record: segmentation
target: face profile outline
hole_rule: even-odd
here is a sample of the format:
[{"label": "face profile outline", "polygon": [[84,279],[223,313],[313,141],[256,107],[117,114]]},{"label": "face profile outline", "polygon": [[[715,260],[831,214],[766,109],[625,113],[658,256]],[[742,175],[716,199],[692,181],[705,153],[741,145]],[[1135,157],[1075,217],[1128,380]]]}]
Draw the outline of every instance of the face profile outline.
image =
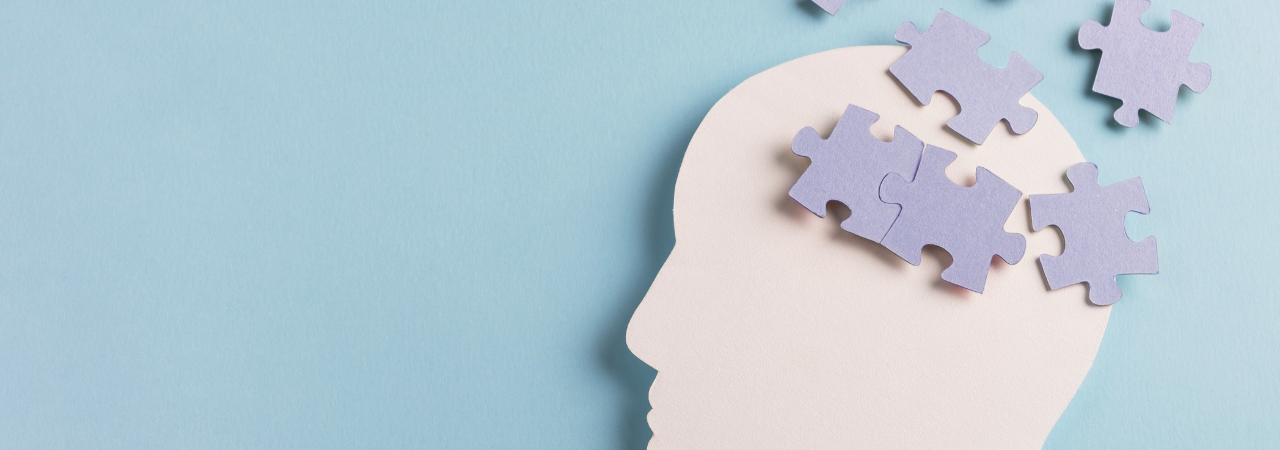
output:
[{"label": "face profile outline", "polygon": [[[634,354],[659,372],[650,391],[651,448],[1039,448],[1089,370],[1111,310],[1087,304],[1083,285],[1050,292],[1035,262],[1038,254],[1060,254],[1062,238],[1052,231],[1031,232],[1025,195],[1069,191],[1061,176],[1067,167],[1085,160],[1063,127],[1044,106],[1028,94],[1021,102],[1041,114],[1035,130],[1018,137],[999,126],[983,146],[969,144],[942,125],[957,111],[946,100],[921,108],[886,71],[906,50],[903,46],[846,47],[793,60],[753,76],[725,95],[708,113],[690,143],[678,176],[673,211],[676,245],[627,327],[627,344]],[[838,228],[847,211],[818,219],[786,195],[807,162],[791,153],[791,138],[808,125],[826,136],[849,103],[881,115],[870,131],[879,139],[889,141],[897,124],[921,139],[959,154],[946,173],[955,181],[971,185],[975,166],[982,165],[1022,190],[1023,196],[1004,228],[1027,237],[1026,257],[1017,265],[993,264],[984,294],[969,293],[937,279],[950,258],[940,250],[929,251],[920,267],[911,266],[880,246]]]}]

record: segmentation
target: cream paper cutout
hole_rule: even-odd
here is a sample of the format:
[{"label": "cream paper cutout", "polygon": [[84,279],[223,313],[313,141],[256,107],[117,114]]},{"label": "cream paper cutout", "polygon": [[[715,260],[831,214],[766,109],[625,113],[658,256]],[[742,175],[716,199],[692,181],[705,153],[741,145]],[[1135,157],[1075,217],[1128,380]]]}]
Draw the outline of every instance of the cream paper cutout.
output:
[{"label": "cream paper cutout", "polygon": [[[979,148],[945,128],[945,121],[957,113],[954,101],[939,93],[930,107],[922,107],[888,74],[889,65],[906,51],[905,46],[847,47],[799,58],[755,75],[732,90],[712,108],[689,143],[676,186],[673,214],[677,244],[632,319],[626,338],[631,351],[659,372],[650,392],[651,449],[851,449],[1038,449],[1089,370],[1108,321],[1110,308],[1088,305],[1083,285],[1050,292],[1036,262],[1038,254],[1061,254],[1062,237],[1054,231],[1031,233],[1026,194],[1068,192],[1063,175],[1069,166],[1085,160],[1064,128],[1042,104],[1028,94],[1021,101],[1041,115],[1036,128],[1018,137],[1001,124]],[[993,264],[984,295],[972,293],[939,280],[949,256],[933,248],[920,267],[910,266],[884,248],[838,228],[847,210],[819,219],[788,197],[788,190],[809,163],[789,150],[792,136],[811,125],[825,137],[850,102],[882,115],[871,131],[883,141],[892,138],[893,125],[902,125],[924,141],[959,153],[947,172],[954,181],[972,185],[976,165],[988,168],[1025,193],[1004,228],[1027,236],[1027,254],[1018,265]]]}]

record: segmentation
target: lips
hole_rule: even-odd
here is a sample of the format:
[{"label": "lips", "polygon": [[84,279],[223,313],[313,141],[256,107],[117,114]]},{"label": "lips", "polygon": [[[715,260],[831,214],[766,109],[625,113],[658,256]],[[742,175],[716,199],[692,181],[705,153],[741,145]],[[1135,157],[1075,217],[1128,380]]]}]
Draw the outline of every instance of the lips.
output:
[{"label": "lips", "polygon": [[649,426],[655,437],[665,430],[664,422],[669,416],[667,413],[666,407],[663,403],[663,399],[667,398],[667,393],[671,391],[666,382],[663,372],[659,372],[655,378],[649,390],[649,401],[651,408],[646,417]]}]

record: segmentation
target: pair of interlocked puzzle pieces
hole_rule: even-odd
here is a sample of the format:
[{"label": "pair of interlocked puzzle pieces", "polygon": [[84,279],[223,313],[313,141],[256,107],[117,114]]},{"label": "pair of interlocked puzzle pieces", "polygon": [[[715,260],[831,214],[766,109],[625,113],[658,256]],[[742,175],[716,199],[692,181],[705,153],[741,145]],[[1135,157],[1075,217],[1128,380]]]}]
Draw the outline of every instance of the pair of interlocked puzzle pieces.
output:
[{"label": "pair of interlocked puzzle pieces", "polygon": [[[828,201],[839,201],[849,207],[852,215],[841,224],[843,229],[879,243],[913,265],[919,265],[924,245],[938,245],[952,256],[953,264],[942,272],[943,280],[982,293],[992,259],[997,255],[1010,264],[1018,263],[1025,252],[1025,237],[1002,228],[1023,193],[989,171],[978,166],[974,187],[954,185],[945,175],[945,168],[957,157],[953,152],[924,143],[899,126],[892,142],[875,139],[867,128],[880,116],[850,104],[828,139],[823,139],[812,127],[801,130],[793,140],[793,151],[813,162],[792,188],[789,195],[822,218]],[[1016,135],[1031,131],[1038,118],[1035,111],[1020,104],[1019,100],[1044,76],[1014,51],[1006,68],[997,69],[980,60],[976,52],[991,36],[942,9],[924,34],[910,21],[899,26],[894,37],[911,48],[890,67],[890,73],[922,104],[927,105],[936,91],[946,92],[960,104],[960,112],[946,123],[953,131],[973,142],[981,145],[1002,119]],[[1053,224],[1061,230],[1067,244],[1061,256],[1040,255],[1040,263],[1051,289],[1087,282],[1091,303],[1108,306],[1122,298],[1116,275],[1159,272],[1155,238],[1134,243],[1123,229],[1127,212],[1150,212],[1140,177],[1104,187],[1097,184],[1097,166],[1084,162],[1067,169],[1074,191],[1068,194],[1030,195],[1033,232]],[[1155,32],[1143,26],[1139,17],[1150,5],[1149,0],[1117,0],[1108,27],[1089,20],[1078,30],[1081,48],[1104,52],[1094,83],[1093,91],[1123,100],[1113,118],[1127,128],[1138,124],[1138,109],[1144,109],[1166,122],[1171,122],[1178,91],[1183,84],[1200,93],[1207,88],[1212,74],[1208,65],[1187,62],[1202,25],[1174,10],[1169,32]],[[833,15],[844,0],[813,0]]]},{"label": "pair of interlocked puzzle pieces", "polygon": [[[980,294],[983,290],[991,262],[996,255],[1012,265],[1018,263],[1025,252],[1025,237],[1004,231],[1004,225],[1023,193],[983,167],[977,169],[977,182],[968,188],[949,181],[944,170],[957,156],[950,151],[924,143],[902,127],[895,127],[894,140],[886,142],[875,138],[868,129],[880,116],[850,104],[827,140],[811,127],[800,130],[793,139],[793,153],[811,159],[811,164],[790,190],[790,196],[819,217],[825,217],[828,201],[842,202],[852,213],[840,226],[845,230],[881,244],[911,264],[920,265],[923,246],[935,245],[949,252],[954,263],[942,272],[942,279]],[[1155,238],[1133,243],[1124,231],[1124,215],[1130,211],[1146,214],[1149,210],[1141,180],[1137,178],[1105,187],[1097,185],[1097,168],[1091,163],[1079,163],[1066,172],[1075,190],[1069,194],[1030,195],[1034,231],[1053,224],[1061,229],[1067,244],[1061,256],[1041,255],[1040,262],[1052,290],[1083,282],[1089,284],[1090,302],[1109,306],[1122,296],[1114,277],[1121,274],[1158,272]]]},{"label": "pair of interlocked puzzle pieces", "polygon": [[[1037,121],[1036,112],[1019,104],[1019,99],[1043,79],[1043,75],[1016,52],[1012,52],[1007,67],[998,70],[977,57],[977,50],[990,40],[990,35],[941,9],[927,31],[919,34],[914,23],[906,22],[896,30],[895,39],[910,46],[909,51],[891,66],[890,71],[922,105],[928,105],[934,92],[945,91],[960,104],[960,113],[946,123],[952,130],[974,143],[982,144],[1000,120],[1005,120],[1014,134],[1025,134]],[[1101,49],[1103,54],[1093,86],[1095,92],[1121,99],[1123,104],[1114,115],[1115,120],[1128,128],[1138,125],[1138,109],[1144,109],[1167,123],[1171,122],[1178,91],[1184,83],[1195,92],[1203,92],[1211,80],[1211,71],[1207,63],[1191,64],[1187,59],[1203,25],[1176,11],[1172,12],[1173,26],[1168,32],[1155,32],[1142,25],[1139,17],[1150,5],[1149,0],[1117,0],[1108,27],[1091,20],[1080,27],[1078,39],[1083,49]]]}]

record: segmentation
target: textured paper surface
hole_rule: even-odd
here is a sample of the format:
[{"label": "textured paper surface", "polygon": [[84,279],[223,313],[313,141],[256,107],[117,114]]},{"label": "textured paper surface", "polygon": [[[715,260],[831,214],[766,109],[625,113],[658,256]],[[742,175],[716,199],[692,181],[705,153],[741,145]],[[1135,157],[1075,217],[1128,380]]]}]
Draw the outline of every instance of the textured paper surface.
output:
[{"label": "textured paper surface", "polygon": [[1073,191],[1068,194],[1036,194],[1029,197],[1033,230],[1038,231],[1049,225],[1056,226],[1064,236],[1065,248],[1061,255],[1040,255],[1040,262],[1050,287],[1056,289],[1079,283],[1088,283],[1090,302],[1099,305],[1112,305],[1123,296],[1116,280],[1116,276],[1126,274],[1157,274],[1159,270],[1156,238],[1148,237],[1139,242],[1132,241],[1126,233],[1124,226],[1125,216],[1130,212],[1145,214],[1150,212],[1145,189],[1139,177],[1106,186],[1098,186],[1098,167],[1091,163],[1079,163],[1068,169],[1067,175],[1073,186]]},{"label": "textured paper surface", "polygon": [[1171,123],[1180,86],[1186,85],[1196,93],[1204,92],[1210,83],[1212,72],[1210,66],[1204,63],[1189,63],[1188,58],[1202,28],[1203,24],[1177,11],[1171,13],[1171,29],[1163,32],[1154,31],[1141,24],[1141,15],[1150,5],[1149,0],[1116,0],[1108,27],[1090,19],[1079,29],[1078,42],[1086,50],[1101,49],[1103,53],[1092,88],[1095,92],[1123,100],[1123,104],[1112,117],[1123,126],[1134,127],[1139,123],[1138,109],[1144,109],[1167,123]]},{"label": "textured paper surface", "polygon": [[869,240],[880,242],[898,217],[901,206],[882,201],[879,190],[882,182],[888,174],[896,174],[908,180],[913,178],[925,144],[901,127],[895,127],[893,141],[883,142],[871,134],[870,127],[880,116],[854,105],[848,105],[830,136],[824,140],[811,126],[800,130],[792,140],[792,151],[798,156],[807,158],[812,162],[788,192],[791,197],[819,217],[826,217],[828,201],[838,201],[851,210],[849,216],[841,224],[841,228]]},{"label": "textured paper surface", "polygon": [[[631,351],[660,372],[650,391],[651,449],[718,448],[867,448],[1038,449],[1091,366],[1111,310],[1088,304],[1083,285],[1050,292],[1033,258],[993,268],[982,296],[937,280],[947,256],[929,251],[920,267],[912,267],[884,248],[839,229],[839,217],[816,218],[786,194],[808,163],[791,152],[791,138],[807,125],[828,134],[848,104],[857,104],[882,116],[870,129],[881,140],[891,139],[895,125],[903,126],[925,142],[957,151],[958,159],[946,169],[951,180],[971,185],[976,165],[984,166],[1024,192],[1066,193],[1063,171],[1084,159],[1069,135],[1045,107],[1028,94],[1021,102],[1039,112],[1039,126],[1021,137],[999,129],[978,149],[945,129],[944,122],[957,112],[945,101],[921,107],[886,71],[906,50],[901,46],[842,48],[790,61],[749,78],[722,98],[708,113],[689,144],[677,182],[674,203],[676,246],[631,320],[626,338]],[[1007,231],[1026,234],[1028,253],[1059,254],[1062,240],[1053,233],[1032,233],[1024,197],[1004,226]]]},{"label": "textured paper surface", "polygon": [[946,177],[945,169],[956,157],[954,152],[928,145],[924,150],[920,166],[912,182],[892,174],[885,178],[880,188],[881,200],[902,206],[902,211],[882,242],[884,246],[913,265],[920,265],[923,246],[930,245],[942,247],[954,260],[940,275],[943,280],[982,294],[993,257],[997,256],[1011,264],[1019,263],[1025,251],[1025,238],[1020,234],[1005,232],[1002,228],[1023,194],[983,167],[976,167],[976,183],[972,186],[959,186]]},{"label": "textured paper surface", "polygon": [[960,105],[960,113],[946,122],[951,129],[975,143],[982,144],[1001,120],[1006,120],[1014,134],[1024,134],[1037,123],[1036,111],[1019,104],[1019,100],[1043,79],[1043,75],[1016,52],[1011,53],[1007,67],[998,69],[987,64],[978,55],[979,48],[991,39],[988,34],[944,10],[939,10],[933,22],[924,33],[920,33],[913,22],[902,23],[895,33],[895,39],[910,46],[910,51],[890,66],[890,71],[912,94],[922,104],[927,105],[936,91],[943,91],[952,96]]}]

